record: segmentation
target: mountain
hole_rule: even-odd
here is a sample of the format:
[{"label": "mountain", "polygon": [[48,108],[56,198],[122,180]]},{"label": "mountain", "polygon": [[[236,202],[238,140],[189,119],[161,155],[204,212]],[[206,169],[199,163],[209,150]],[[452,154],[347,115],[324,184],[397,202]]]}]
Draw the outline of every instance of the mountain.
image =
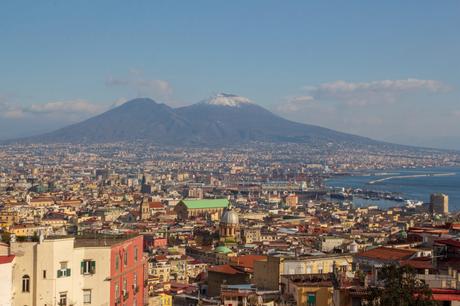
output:
[{"label": "mountain", "polygon": [[272,142],[292,142],[313,144],[318,143],[346,143],[366,145],[380,143],[368,138],[347,134],[316,126],[293,122],[276,115],[246,98],[239,96],[227,94],[219,94],[187,107],[173,108],[146,98],[135,99],[127,102],[120,106],[79,123],[68,126],[46,134],[20,139],[13,142],[40,143],[102,143],[138,140],[166,145],[210,145],[239,144],[253,141]]}]

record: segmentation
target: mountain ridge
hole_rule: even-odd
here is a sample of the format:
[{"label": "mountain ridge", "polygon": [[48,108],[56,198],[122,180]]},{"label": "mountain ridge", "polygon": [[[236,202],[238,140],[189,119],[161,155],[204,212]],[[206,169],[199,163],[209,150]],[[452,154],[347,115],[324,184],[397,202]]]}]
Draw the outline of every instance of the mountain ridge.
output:
[{"label": "mountain ridge", "polygon": [[45,134],[18,139],[9,140],[8,143],[104,143],[126,141],[144,141],[162,145],[214,145],[237,144],[256,141],[277,143],[290,142],[314,144],[319,143],[348,143],[364,145],[379,145],[389,144],[364,137],[340,132],[319,126],[300,123],[283,118],[256,104],[247,98],[230,94],[219,94],[210,98],[188,106],[173,108],[165,104],[157,102],[149,98],[137,98],[81,122],[70,125]]}]

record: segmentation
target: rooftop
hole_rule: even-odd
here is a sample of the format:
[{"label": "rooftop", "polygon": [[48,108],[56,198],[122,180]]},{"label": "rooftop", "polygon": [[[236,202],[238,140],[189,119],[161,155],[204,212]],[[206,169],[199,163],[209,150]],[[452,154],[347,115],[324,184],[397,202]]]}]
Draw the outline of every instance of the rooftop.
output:
[{"label": "rooftop", "polygon": [[418,252],[411,250],[399,249],[395,248],[381,247],[372,249],[357,254],[357,257],[363,257],[372,259],[383,260],[406,260],[410,258]]},{"label": "rooftop", "polygon": [[227,208],[229,204],[229,203],[228,199],[185,199],[180,202],[187,206],[187,208],[192,209],[214,208]]}]

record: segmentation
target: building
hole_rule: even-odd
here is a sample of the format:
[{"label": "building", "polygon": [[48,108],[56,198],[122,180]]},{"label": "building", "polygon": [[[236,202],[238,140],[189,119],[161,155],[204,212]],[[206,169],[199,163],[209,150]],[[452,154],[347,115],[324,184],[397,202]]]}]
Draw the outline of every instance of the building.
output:
[{"label": "building", "polygon": [[150,216],[149,201],[145,198],[144,198],[141,203],[140,206],[140,214],[141,220],[147,220],[149,219],[151,215]]},{"label": "building", "polygon": [[436,214],[448,214],[449,210],[448,205],[448,195],[447,195],[440,193],[434,193],[436,194],[431,194],[430,199],[430,207],[431,213]]},{"label": "building", "polygon": [[323,252],[331,252],[336,248],[340,246],[344,243],[344,239],[340,237],[332,236],[323,236],[319,238],[318,243],[318,249]]},{"label": "building", "polygon": [[285,202],[288,207],[295,208],[298,204],[298,196],[294,194],[290,194],[286,196],[285,201]]},{"label": "building", "polygon": [[250,243],[261,241],[261,228],[257,227],[253,227],[249,228],[245,228],[241,229],[241,239],[242,239],[244,243],[248,244],[252,244]]},{"label": "building", "polygon": [[49,197],[37,197],[39,198],[35,198],[28,200],[28,204],[33,207],[48,207],[56,204],[53,198]]},{"label": "building", "polygon": [[219,236],[221,241],[229,241],[236,242],[237,239],[239,235],[239,220],[238,215],[235,211],[230,208],[230,209],[226,210],[222,216],[219,225]]},{"label": "building", "polygon": [[221,293],[220,297],[223,305],[226,306],[239,306],[252,305],[275,306],[275,300],[278,300],[279,296],[279,291],[262,291],[258,290],[254,285],[250,284],[243,284],[239,285],[221,285]]},{"label": "building", "polygon": [[333,297],[334,291],[333,276],[332,272],[327,274],[310,274],[288,275],[283,275],[281,278],[281,292],[288,305],[306,306],[328,306],[333,305]]},{"label": "building", "polygon": [[351,254],[328,254],[330,255],[311,256],[300,258],[286,258],[279,256],[270,256],[265,260],[256,261],[254,264],[254,281],[258,289],[273,290],[278,290],[279,288],[281,275],[312,274],[320,274],[333,273],[334,267],[343,272],[352,271],[353,258]]},{"label": "building", "polygon": [[202,188],[190,188],[188,192],[188,198],[193,198],[202,199],[204,195],[203,190]]},{"label": "building", "polygon": [[177,204],[174,209],[176,213],[179,220],[186,220],[190,218],[197,217],[209,218],[212,220],[219,220],[223,213],[224,209],[228,208],[229,202],[227,199],[184,199]]},{"label": "building", "polygon": [[250,278],[249,273],[245,272],[244,268],[226,264],[226,265],[211,266],[208,270],[208,290],[207,295],[211,297],[219,296],[221,293],[221,288],[222,284],[229,285],[248,284],[250,282]]},{"label": "building", "polygon": [[16,255],[16,264],[13,270],[13,285],[15,289],[13,297],[13,305],[23,306],[42,305],[57,305],[61,306],[72,305],[144,305],[144,262],[142,254],[142,236],[130,237],[94,237],[90,238],[70,237],[55,237],[45,238],[41,236],[39,241],[29,242],[11,242],[11,253]]},{"label": "building", "polygon": [[14,290],[13,289],[13,267],[15,263],[15,255],[8,255],[4,256],[0,256],[0,274],[1,278],[0,291],[0,306],[12,306],[13,294]]}]

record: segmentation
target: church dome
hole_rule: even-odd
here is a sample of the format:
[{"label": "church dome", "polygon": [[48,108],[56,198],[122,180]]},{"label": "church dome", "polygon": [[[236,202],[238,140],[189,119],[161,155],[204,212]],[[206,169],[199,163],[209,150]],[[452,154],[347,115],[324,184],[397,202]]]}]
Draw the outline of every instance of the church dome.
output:
[{"label": "church dome", "polygon": [[226,210],[222,216],[220,221],[222,225],[223,224],[239,224],[239,218],[237,213],[232,210]]}]

